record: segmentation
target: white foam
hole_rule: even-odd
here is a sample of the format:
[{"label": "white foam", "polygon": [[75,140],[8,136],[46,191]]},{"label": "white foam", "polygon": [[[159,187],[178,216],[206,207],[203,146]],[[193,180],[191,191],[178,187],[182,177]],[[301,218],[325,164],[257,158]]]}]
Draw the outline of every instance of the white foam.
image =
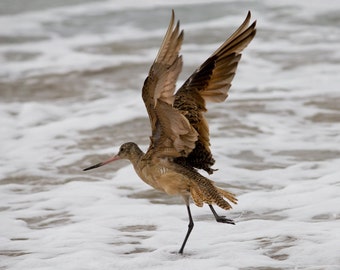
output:
[{"label": "white foam", "polygon": [[[106,15],[113,11],[147,10],[151,16],[163,8],[175,8],[181,12],[189,5],[203,13],[211,3],[226,10],[225,16],[185,24],[185,18],[180,18],[186,33],[191,31],[206,33],[215,29],[221,30],[221,43],[225,35],[225,24],[238,25],[249,7],[258,22],[258,32],[254,41],[245,51],[226,104],[209,104],[212,149],[215,155],[217,171],[211,178],[219,185],[227,188],[238,195],[239,203],[229,212],[217,211],[237,221],[236,226],[215,223],[208,207],[198,208],[192,205],[195,227],[187,244],[184,257],[177,254],[188,225],[186,207],[171,198],[154,192],[138,178],[129,164],[121,161],[122,168],[115,172],[108,167],[84,173],[81,166],[117,151],[119,145],[110,131],[102,135],[102,130],[130,121],[147,117],[139,92],[114,81],[116,74],[112,72],[112,85],[98,77],[92,88],[72,98],[63,97],[57,100],[14,99],[0,100],[0,180],[0,268],[9,269],[187,269],[338,269],[340,265],[339,252],[340,235],[339,216],[340,174],[339,143],[339,109],[326,104],[338,100],[339,72],[338,57],[339,29],[327,21],[322,25],[310,25],[305,21],[331,14],[339,5],[333,0],[305,2],[301,1],[250,3],[248,8],[234,3],[197,1],[170,3],[150,1],[108,1],[75,5],[0,17],[1,35],[16,36],[43,36],[47,39],[11,44],[0,44],[0,54],[11,51],[40,54],[31,61],[2,60],[0,75],[4,80],[19,80],[35,75],[101,70],[106,67],[120,67],[124,70],[124,64],[152,63],[157,49],[153,46],[109,55],[78,50],[80,46],[94,46],[125,41],[134,42],[162,37],[166,28],[160,25],[151,30],[128,23],[101,32],[91,31],[67,36],[48,31],[46,24],[57,24],[81,15]],[[185,39],[183,51],[185,67],[197,67],[217,46],[216,40],[203,45]],[[146,71],[130,75],[135,85],[142,85]],[[140,134],[136,127],[131,125],[131,134]],[[229,16],[227,10],[235,4],[233,15]],[[329,119],[317,116],[331,114]],[[328,56],[324,61],[320,55]]]}]

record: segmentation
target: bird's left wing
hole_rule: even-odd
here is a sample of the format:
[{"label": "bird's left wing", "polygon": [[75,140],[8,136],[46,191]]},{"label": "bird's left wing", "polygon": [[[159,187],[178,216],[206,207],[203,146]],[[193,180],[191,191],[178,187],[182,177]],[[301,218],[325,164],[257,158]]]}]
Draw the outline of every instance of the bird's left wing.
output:
[{"label": "bird's left wing", "polygon": [[152,130],[151,142],[148,153],[152,155],[174,157],[187,156],[192,150],[198,137],[198,133],[191,125],[185,116],[173,107],[174,95],[177,79],[182,67],[182,58],[179,54],[183,39],[183,31],[179,31],[179,22],[175,25],[174,11],[172,11],[172,15],[169,26],[160,48],[157,56],[144,83],[142,95],[149,117]]}]

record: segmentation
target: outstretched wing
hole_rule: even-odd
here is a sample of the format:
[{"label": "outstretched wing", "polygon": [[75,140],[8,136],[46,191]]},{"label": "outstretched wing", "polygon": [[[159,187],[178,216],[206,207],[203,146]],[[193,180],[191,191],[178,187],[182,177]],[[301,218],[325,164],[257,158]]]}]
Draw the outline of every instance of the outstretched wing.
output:
[{"label": "outstretched wing", "polygon": [[184,116],[178,110],[173,107],[174,93],[178,76],[182,68],[182,58],[179,54],[183,39],[183,31],[179,31],[179,21],[175,27],[174,18],[174,11],[172,11],[172,15],[169,26],[157,56],[144,83],[142,95],[149,117],[152,130],[151,142],[147,154],[161,156],[174,157],[187,156],[195,146],[198,135],[197,131],[192,127],[188,119]]},{"label": "outstretched wing", "polygon": [[240,59],[242,50],[249,44],[256,34],[256,20],[248,27],[251,15],[249,11],[246,18],[241,25],[213,54],[191,75],[177,92],[175,96],[174,107],[181,111],[199,134],[195,147],[188,157],[182,158],[178,158],[177,162],[183,163],[189,166],[206,170],[209,174],[214,171],[210,168],[215,162],[210,151],[209,130],[207,122],[203,114],[206,110],[205,101],[217,102],[221,102],[226,99]]}]

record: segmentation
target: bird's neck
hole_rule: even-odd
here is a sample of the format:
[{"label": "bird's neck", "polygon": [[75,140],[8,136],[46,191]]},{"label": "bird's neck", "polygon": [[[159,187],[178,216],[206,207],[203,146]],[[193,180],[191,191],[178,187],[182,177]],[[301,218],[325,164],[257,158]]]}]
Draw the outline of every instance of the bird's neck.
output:
[{"label": "bird's neck", "polygon": [[137,166],[137,165],[141,159],[144,155],[144,153],[137,145],[136,147],[129,157],[130,162],[132,163],[134,167]]}]

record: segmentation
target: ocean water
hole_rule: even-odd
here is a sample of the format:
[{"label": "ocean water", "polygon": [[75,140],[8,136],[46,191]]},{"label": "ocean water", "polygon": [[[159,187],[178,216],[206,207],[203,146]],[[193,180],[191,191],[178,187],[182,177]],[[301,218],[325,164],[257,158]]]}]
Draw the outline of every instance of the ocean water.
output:
[{"label": "ocean water", "polygon": [[[290,1],[205,1],[201,0],[179,1],[95,1],[65,0],[49,1],[1,0],[0,6],[0,269],[45,269],[314,269],[340,269],[340,2],[334,0]],[[172,8],[186,33],[182,50],[184,65],[178,86],[240,25],[249,9],[257,23],[258,34],[244,53],[227,102],[219,104],[209,104],[207,116],[210,124],[211,141],[218,171],[210,177],[220,186],[237,194],[239,202],[231,211],[215,210],[237,222],[235,226],[216,223],[208,207],[199,208],[191,205],[195,226],[182,257],[177,252],[186,232],[188,223],[186,209],[180,198],[167,196],[152,189],[139,179],[127,161],[121,161],[86,173],[81,170],[114,154],[123,142],[134,141],[146,150],[149,142],[150,128],[141,95],[141,87],[159,47],[169,21]]]}]

